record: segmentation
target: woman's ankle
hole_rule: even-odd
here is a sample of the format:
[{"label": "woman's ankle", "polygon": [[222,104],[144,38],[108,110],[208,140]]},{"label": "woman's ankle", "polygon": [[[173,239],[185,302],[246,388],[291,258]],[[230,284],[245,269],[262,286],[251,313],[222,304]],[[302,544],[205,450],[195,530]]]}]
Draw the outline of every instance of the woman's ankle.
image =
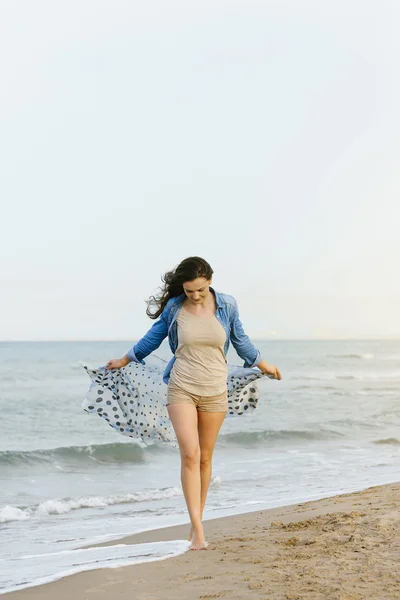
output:
[{"label": "woman's ankle", "polygon": [[194,533],[198,534],[202,534],[203,532],[203,527],[202,522],[198,522],[194,523],[192,521],[191,526],[191,531]]}]

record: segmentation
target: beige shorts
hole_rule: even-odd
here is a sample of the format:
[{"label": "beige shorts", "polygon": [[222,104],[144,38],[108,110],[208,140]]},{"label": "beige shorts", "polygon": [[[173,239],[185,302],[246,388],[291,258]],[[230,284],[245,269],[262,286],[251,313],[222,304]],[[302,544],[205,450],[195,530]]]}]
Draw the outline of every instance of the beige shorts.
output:
[{"label": "beige shorts", "polygon": [[228,399],[226,389],[223,393],[213,396],[202,396],[191,393],[169,382],[168,386],[167,399],[166,405],[177,404],[192,404],[198,411],[207,412],[226,412],[228,408]]}]

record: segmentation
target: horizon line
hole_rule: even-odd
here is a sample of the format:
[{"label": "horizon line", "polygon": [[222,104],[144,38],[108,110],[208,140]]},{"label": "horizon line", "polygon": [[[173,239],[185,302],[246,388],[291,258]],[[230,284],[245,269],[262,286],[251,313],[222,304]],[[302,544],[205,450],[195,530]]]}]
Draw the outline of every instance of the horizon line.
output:
[{"label": "horizon line", "polygon": [[[382,341],[387,340],[396,341],[400,341],[400,334],[392,336],[371,336],[367,335],[362,337],[356,336],[346,336],[330,337],[326,336],[316,337],[308,337],[304,336],[296,337],[274,337],[276,336],[258,337],[250,336],[252,340],[263,341]],[[139,341],[141,339],[109,338],[79,338],[73,339],[57,338],[50,338],[48,339],[0,339],[0,343],[43,343],[50,342],[63,343],[86,342],[96,343],[107,342],[123,342],[130,343]]]}]

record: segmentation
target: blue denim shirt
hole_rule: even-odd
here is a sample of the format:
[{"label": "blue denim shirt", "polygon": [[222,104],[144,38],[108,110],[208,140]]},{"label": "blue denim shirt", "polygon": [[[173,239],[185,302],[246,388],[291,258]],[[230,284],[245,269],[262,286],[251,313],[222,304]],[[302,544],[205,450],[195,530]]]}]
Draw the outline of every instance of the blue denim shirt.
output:
[{"label": "blue denim shirt", "polygon": [[[226,332],[226,340],[224,348],[225,357],[231,341],[237,353],[244,361],[244,367],[253,367],[260,363],[262,359],[260,352],[254,346],[244,331],[239,315],[237,302],[232,296],[217,292],[211,287],[216,299],[216,317]],[[169,300],[159,318],[150,329],[127,353],[130,360],[138,363],[145,364],[143,359],[159,347],[163,340],[168,336],[169,345],[174,355],[178,345],[177,316],[187,295],[183,294]],[[163,377],[164,383],[168,383],[171,370],[175,361],[175,355],[167,365]]]}]

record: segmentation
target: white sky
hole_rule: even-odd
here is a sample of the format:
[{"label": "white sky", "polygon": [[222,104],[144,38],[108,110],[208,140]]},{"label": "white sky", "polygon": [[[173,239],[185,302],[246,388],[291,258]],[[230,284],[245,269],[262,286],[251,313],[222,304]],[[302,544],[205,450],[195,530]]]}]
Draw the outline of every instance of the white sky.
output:
[{"label": "white sky", "polygon": [[203,256],[213,265],[215,288],[237,297],[246,331],[253,337],[400,336],[400,162],[399,3],[395,0],[221,0],[185,1],[88,0],[42,1],[0,0],[0,252],[0,340],[73,339],[138,339],[153,324],[145,315],[145,299],[159,287],[161,274],[192,254]]}]

